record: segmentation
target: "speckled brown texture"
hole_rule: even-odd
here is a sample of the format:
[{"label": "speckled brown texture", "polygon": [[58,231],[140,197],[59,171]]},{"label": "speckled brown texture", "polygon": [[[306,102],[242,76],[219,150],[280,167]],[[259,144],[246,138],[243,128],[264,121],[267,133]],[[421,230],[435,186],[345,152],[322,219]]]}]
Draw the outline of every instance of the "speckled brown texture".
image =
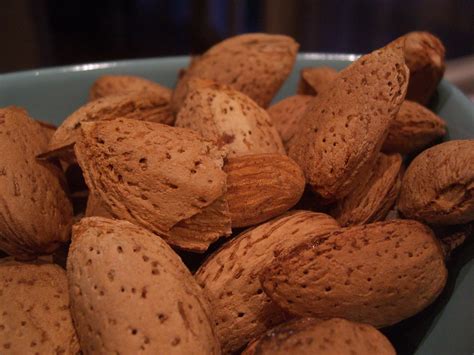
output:
[{"label": "speckled brown texture", "polygon": [[297,94],[306,95],[317,95],[323,92],[328,89],[333,82],[337,77],[337,71],[330,67],[321,66],[323,67],[313,67],[303,68],[300,72],[300,79],[298,83]]},{"label": "speckled brown texture", "polygon": [[228,203],[232,223],[232,227],[245,227],[264,222],[285,212],[291,208],[300,200],[305,188],[305,179],[300,167],[293,161],[285,155],[279,154],[255,154],[228,159],[224,169],[227,174],[227,188],[226,199]]},{"label": "speckled brown texture", "polygon": [[293,95],[295,96],[290,96],[282,100],[268,108],[267,111],[273,123],[277,129],[285,146],[300,127],[301,120],[313,96],[307,95]]},{"label": "speckled brown texture", "polygon": [[66,273],[63,269],[56,265],[39,261],[32,263],[19,263],[8,258],[0,260],[0,354],[43,354],[68,355],[79,354],[79,344],[69,309],[69,299]]},{"label": "speckled brown texture", "polygon": [[241,355],[281,355],[293,354],[304,355],[366,355],[370,354],[385,355],[396,355],[395,350],[387,338],[375,328],[367,324],[353,322],[338,318],[323,320],[312,318],[303,318],[290,321],[274,328],[255,341],[244,351]]},{"label": "speckled brown texture", "polygon": [[315,97],[304,115],[301,128],[289,143],[288,155],[296,161],[303,169],[307,182],[316,194],[327,200],[335,200],[345,198],[375,161],[392,121],[396,115],[404,99],[408,80],[408,70],[405,65],[401,48],[391,45],[364,56],[339,73],[333,84],[329,90]]},{"label": "speckled brown texture", "polygon": [[191,88],[177,116],[175,126],[187,128],[197,131],[205,138],[213,141],[228,152],[228,157],[250,154],[265,153],[285,153],[281,139],[276,128],[273,124],[268,113],[247,96],[226,86],[213,85],[208,83],[202,84],[201,79],[195,89]]},{"label": "speckled brown texture", "polygon": [[22,258],[29,258],[38,254],[53,252],[61,243],[68,240],[72,221],[72,207],[60,182],[62,178],[62,173],[59,168],[45,163],[38,162],[35,157],[47,149],[47,137],[39,124],[29,117],[26,111],[15,107],[0,108],[0,149],[2,153],[0,157],[0,249],[11,255]]},{"label": "speckled brown texture", "polygon": [[70,288],[71,310],[81,345],[84,354],[110,353],[135,354],[220,354],[219,344],[214,331],[208,302],[200,288],[184,265],[179,257],[162,239],[146,230],[125,221],[118,221],[97,217],[83,219],[74,226],[72,242],[67,263],[67,272]]},{"label": "speckled brown texture", "polygon": [[[98,122],[83,124],[82,135],[75,147],[76,156],[84,174],[87,185],[103,202],[108,210],[116,217],[130,221],[144,227],[161,236],[169,243],[185,249],[200,251],[206,250],[210,243],[223,235],[230,234],[230,219],[224,195],[226,191],[226,175],[222,168],[224,164],[223,153],[212,142],[205,140],[197,133],[187,129],[172,127],[156,123],[126,119],[117,119],[109,122]],[[187,233],[185,229],[190,229],[191,233]]]},{"label": "speckled brown texture", "polygon": [[224,353],[229,353],[238,349],[254,337],[259,335],[269,328],[284,321],[285,317],[283,313],[265,294],[262,290],[258,277],[263,268],[270,264],[279,255],[285,253],[300,242],[310,240],[312,236],[323,234],[339,228],[337,222],[328,215],[307,211],[293,211],[244,232],[218,250],[200,267],[195,276],[197,281],[209,295],[214,313],[216,324],[216,328]]},{"label": "speckled brown texture", "polygon": [[126,118],[156,122],[167,124],[172,124],[174,119],[169,110],[168,99],[162,96],[151,92],[147,93],[132,93],[110,96],[92,101],[81,107],[66,118],[56,131],[49,143],[49,150],[54,151],[75,143],[80,134],[82,123],[94,121],[106,121],[118,118]]},{"label": "speckled brown texture", "polygon": [[463,224],[474,220],[474,140],[454,140],[437,145],[422,152],[410,164],[403,178],[398,206],[401,213],[408,218],[416,219],[432,224]]},{"label": "speckled brown texture", "polygon": [[213,80],[221,84],[226,84],[250,97],[259,105],[264,108],[268,106],[274,96],[290,73],[294,64],[299,45],[291,37],[280,35],[275,35],[260,33],[250,33],[229,38],[215,45],[193,61],[180,79],[173,93],[171,103],[173,111],[177,113],[185,98],[187,81],[194,77]]},{"label": "speckled brown texture", "polygon": [[157,83],[138,76],[124,75],[105,75],[98,78],[91,87],[89,94],[90,100],[95,100],[103,97],[131,93],[129,92],[152,93],[161,96],[169,101],[171,97],[172,90]]},{"label": "speckled brown texture", "polygon": [[378,158],[374,167],[368,173],[367,177],[361,180],[357,187],[347,196],[336,203],[336,205],[330,213],[342,226],[347,226],[370,223],[384,219],[395,203],[400,189],[400,179],[402,164],[402,157],[398,154],[386,155],[381,153]]},{"label": "speckled brown texture", "polygon": [[326,318],[331,317],[339,317],[370,324],[376,327],[389,326],[414,315],[432,303],[444,288],[447,278],[447,272],[444,262],[444,255],[439,243],[429,228],[418,222],[409,220],[394,220],[342,229],[301,244],[287,254],[277,259],[260,274],[263,290],[281,307],[294,315]]},{"label": "speckled brown texture", "polygon": [[404,41],[404,47],[405,61],[410,71],[410,79],[406,96],[408,100],[416,101],[421,104],[426,105],[436,90],[437,86],[444,75],[445,69],[445,48],[440,39],[428,32],[410,32],[396,41]]},{"label": "speckled brown texture", "polygon": [[404,100],[397,115],[390,125],[388,135],[383,145],[382,150],[389,153],[397,152],[403,154],[415,153],[424,149],[438,139],[442,137],[446,134],[446,125],[445,121],[428,109],[421,105],[413,101]]}]

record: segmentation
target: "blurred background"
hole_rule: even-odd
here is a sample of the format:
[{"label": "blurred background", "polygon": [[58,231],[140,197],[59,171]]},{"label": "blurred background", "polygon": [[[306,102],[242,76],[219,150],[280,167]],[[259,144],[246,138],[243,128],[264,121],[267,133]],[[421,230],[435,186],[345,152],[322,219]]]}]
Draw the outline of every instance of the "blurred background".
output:
[{"label": "blurred background", "polygon": [[474,89],[474,0],[259,0],[38,0],[0,0],[0,40],[2,50],[0,56],[0,73],[49,66],[120,59],[177,55],[199,53],[220,40],[239,33],[258,31],[291,35],[300,43],[300,51],[325,52],[364,53],[372,50],[407,32],[415,30],[428,30],[441,38],[447,49],[447,58],[451,60],[448,74],[461,81],[461,86]]}]

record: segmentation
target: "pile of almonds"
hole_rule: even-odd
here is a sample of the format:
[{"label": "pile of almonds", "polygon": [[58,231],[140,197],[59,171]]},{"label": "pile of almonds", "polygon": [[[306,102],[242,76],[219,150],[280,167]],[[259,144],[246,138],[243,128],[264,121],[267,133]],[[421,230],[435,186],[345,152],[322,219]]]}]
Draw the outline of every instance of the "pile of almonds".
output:
[{"label": "pile of almonds", "polygon": [[[191,61],[172,90],[140,77],[107,75],[97,79],[90,89],[90,101],[66,118],[57,129],[33,119],[21,107],[0,108],[0,250],[9,255],[0,259],[0,353],[91,354],[218,354],[222,353],[267,354],[309,353],[314,354],[395,354],[394,348],[379,330],[415,315],[434,301],[444,288],[448,274],[445,262],[451,251],[469,237],[469,227],[474,220],[474,139],[439,143],[446,132],[446,123],[426,107],[444,73],[444,46],[430,33],[412,32],[359,59],[340,72],[325,67],[303,68],[296,94],[269,107],[274,96],[293,69],[299,44],[285,35],[247,34],[227,39]],[[449,234],[454,225],[465,232]],[[443,239],[434,233],[442,228]]]}]

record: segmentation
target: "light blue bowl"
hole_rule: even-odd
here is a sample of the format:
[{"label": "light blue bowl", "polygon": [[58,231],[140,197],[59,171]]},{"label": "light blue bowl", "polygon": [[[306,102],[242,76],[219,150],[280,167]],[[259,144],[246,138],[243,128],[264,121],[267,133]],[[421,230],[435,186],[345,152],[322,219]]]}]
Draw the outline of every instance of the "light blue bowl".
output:
[{"label": "light blue bowl", "polygon": [[[29,71],[0,75],[0,106],[15,105],[25,107],[33,117],[59,125],[71,113],[87,101],[88,90],[95,79],[102,74],[129,74],[142,76],[170,87],[174,86],[179,68],[186,67],[189,57],[167,57],[169,58],[148,59],[102,63],[86,64]],[[456,254],[449,264],[450,276],[446,289],[437,301],[425,311],[400,325],[387,331],[400,353],[411,353],[431,355],[441,354],[472,355],[474,350],[474,243],[470,243]],[[445,139],[459,139],[474,138],[474,106],[457,88],[443,80],[438,89],[439,94],[432,107],[448,124],[448,135]],[[325,65],[340,69],[358,57],[354,55],[322,54],[300,54],[293,72],[276,97],[275,101],[294,93],[301,67]]]}]

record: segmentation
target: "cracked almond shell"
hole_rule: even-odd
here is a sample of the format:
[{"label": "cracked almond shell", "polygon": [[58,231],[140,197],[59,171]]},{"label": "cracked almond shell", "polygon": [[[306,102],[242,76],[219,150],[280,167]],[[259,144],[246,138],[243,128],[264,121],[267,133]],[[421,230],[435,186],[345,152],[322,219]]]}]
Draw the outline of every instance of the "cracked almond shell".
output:
[{"label": "cracked almond shell", "polygon": [[398,209],[405,217],[419,220],[431,224],[459,224],[468,223],[474,220],[474,140],[453,140],[432,147],[422,152],[412,161],[403,177],[398,205]]},{"label": "cracked almond shell", "polygon": [[272,300],[289,313],[295,316],[308,316],[320,318],[338,317],[379,327],[392,325],[412,316],[425,308],[437,298],[446,284],[447,276],[443,250],[433,233],[427,226],[413,220],[394,220],[344,228],[302,243],[288,253],[273,261],[260,276],[263,289]]},{"label": "cracked almond shell", "polygon": [[328,215],[307,211],[293,211],[244,232],[215,252],[199,269],[195,274],[195,278],[209,296],[214,314],[216,329],[224,354],[237,350],[253,338],[261,334],[270,327],[285,321],[285,315],[263,292],[258,279],[259,273],[279,255],[287,252],[300,242],[310,240],[312,236],[328,233],[339,228],[337,222]]},{"label": "cracked almond shell", "polygon": [[130,354],[141,353],[158,354],[220,354],[220,347],[213,328],[209,304],[202,291],[176,253],[160,238],[144,229],[125,221],[113,220],[97,217],[83,219],[74,226],[72,242],[67,262],[67,274],[70,288],[71,310],[82,349],[85,354],[119,353]]},{"label": "cracked almond shell", "polygon": [[225,199],[226,185],[226,173],[222,170],[224,153],[211,142],[204,139],[197,133],[187,129],[171,127],[157,123],[125,119],[117,119],[112,121],[83,124],[81,137],[75,145],[75,152],[89,189],[99,197],[114,217],[126,220],[146,228],[165,239],[169,243],[184,249],[204,252],[210,244],[221,236],[230,234],[230,220],[227,203]]},{"label": "cracked almond shell", "polygon": [[0,150],[2,154],[0,158],[0,249],[18,258],[30,258],[36,255],[53,252],[60,244],[68,240],[72,221],[72,208],[64,190],[62,184],[63,175],[59,168],[50,164],[36,161],[36,156],[47,149],[48,140],[41,125],[29,117],[25,110],[14,107],[0,108]]},{"label": "cracked almond shell", "polygon": [[298,83],[297,94],[306,95],[311,95],[315,96],[327,90],[336,78],[337,76],[337,71],[330,67],[321,66],[323,67],[315,67],[303,68],[300,72],[300,79]]}]

